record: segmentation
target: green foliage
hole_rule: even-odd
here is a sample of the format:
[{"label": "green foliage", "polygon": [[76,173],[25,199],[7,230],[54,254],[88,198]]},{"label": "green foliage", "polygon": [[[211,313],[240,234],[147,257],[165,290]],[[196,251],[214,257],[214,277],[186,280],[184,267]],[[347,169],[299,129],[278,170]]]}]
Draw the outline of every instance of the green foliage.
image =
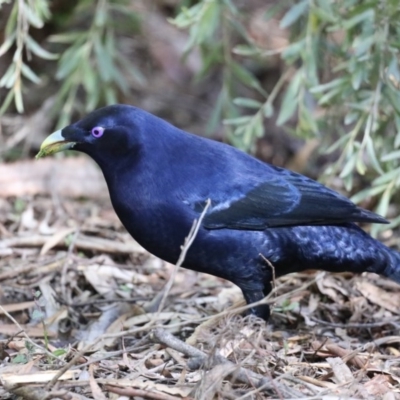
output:
[{"label": "green foliage", "polygon": [[[55,109],[59,115],[58,126],[65,126],[70,120],[72,113],[77,110],[91,111],[101,103],[111,104],[116,103],[119,92],[126,93],[129,87],[126,77],[130,76],[136,82],[143,83],[143,76],[119,49],[116,35],[124,32],[129,25],[130,33],[138,23],[137,16],[127,8],[127,0],[100,0],[94,1],[82,0],[67,19],[64,28],[65,32],[52,36],[49,41],[57,44],[61,54],[55,78],[63,82],[56,98]],[[0,86],[10,90],[1,107],[0,115],[8,108],[14,98],[17,112],[23,112],[23,77],[36,84],[40,83],[41,79],[28,65],[24,58],[30,61],[32,55],[47,60],[55,60],[59,56],[46,50],[33,39],[29,32],[31,27],[42,28],[46,20],[50,19],[49,0],[21,0],[15,1],[5,29],[5,40],[0,49],[0,57],[15,45],[13,61],[1,79]],[[71,26],[80,26],[71,30]],[[5,2],[0,0],[0,6]]]},{"label": "green foliage", "polygon": [[[353,201],[360,202],[374,195],[380,199],[376,210],[386,216],[391,199],[398,193],[400,184],[400,70],[399,66],[400,34],[400,8],[397,0],[284,0],[266,9],[265,23],[274,18],[280,20],[281,27],[290,31],[290,44],[284,49],[264,50],[249,36],[245,21],[246,16],[235,0],[183,0],[175,18],[169,22],[189,32],[186,53],[197,47],[202,55],[202,68],[195,80],[200,81],[216,69],[222,70],[221,89],[207,128],[210,133],[224,120],[228,139],[235,145],[246,150],[254,150],[256,139],[264,135],[265,120],[274,117],[278,123],[301,138],[319,137],[326,152],[340,154],[336,162],[327,168],[326,174],[340,176],[348,190],[352,190],[356,174],[362,175],[372,183],[369,188],[355,194]],[[89,112],[100,104],[117,102],[119,95],[127,93],[132,81],[143,85],[144,77],[121,51],[118,39],[126,33],[130,35],[139,29],[139,16],[133,11],[129,0],[82,0],[66,15],[49,15],[50,0],[0,0],[0,7],[9,2],[12,9],[5,26],[5,39],[0,48],[0,56],[13,51],[12,62],[0,80],[0,87],[9,90],[0,108],[0,115],[14,102],[18,112],[23,112],[23,97],[26,81],[38,85],[43,77],[32,69],[30,60],[34,57],[57,63],[56,79],[61,82],[54,108],[59,117],[58,126],[65,126],[75,110]],[[253,66],[262,66],[279,53],[286,67],[280,78],[268,93],[255,76]],[[47,50],[32,37],[32,28],[40,29],[51,18],[60,33],[50,38],[51,45],[61,56]],[[392,226],[400,225],[400,217],[393,221]]]},{"label": "green foliage", "polygon": [[[69,45],[63,52],[59,62],[56,78],[63,82],[58,94],[57,104],[60,111],[60,117],[58,123],[59,127],[65,126],[70,120],[71,115],[74,110],[81,108],[88,112],[95,108],[102,102],[109,104],[117,104],[118,92],[127,93],[129,85],[125,77],[130,76],[139,83],[143,83],[144,79],[142,75],[118,48],[116,34],[121,32],[120,27],[125,25],[119,20],[128,18],[132,22],[137,22],[135,15],[124,6],[126,2],[119,0],[98,0],[97,2],[87,1],[81,1],[74,13],[75,18],[85,15],[90,23],[82,29],[52,36],[49,41]],[[85,93],[83,105],[80,100],[82,96],[78,93],[81,88]]]},{"label": "green foliage", "polygon": [[[29,62],[34,54],[42,59],[53,60],[58,56],[47,51],[36,42],[29,33],[29,29],[32,27],[39,29],[43,27],[44,23],[50,16],[48,0],[20,0],[14,2],[12,9],[5,28],[5,39],[3,43],[0,47],[0,57],[4,55],[12,46],[15,46],[12,62],[0,80],[0,86],[9,90],[8,94],[2,104],[0,110],[0,115],[7,109],[13,100],[14,100],[17,111],[22,113],[24,109],[23,102],[22,89],[23,85],[22,80],[23,77],[36,84],[40,82],[41,78],[30,68],[24,58],[24,54]],[[2,5],[6,1],[0,0],[0,10]]]},{"label": "green foliage", "polygon": [[26,364],[29,360],[27,356],[28,355],[23,354],[19,354],[12,358],[11,362],[14,364]]},{"label": "green foliage", "polygon": [[[176,25],[190,29],[189,47],[206,45],[216,47],[222,37],[222,48],[231,48],[231,38],[234,30],[246,42],[235,46],[229,56],[221,49],[218,57],[214,56],[213,60],[224,64],[228,76],[257,91],[265,97],[265,102],[256,102],[251,98],[235,98],[235,87],[231,81],[225,79],[221,95],[224,103],[215,108],[233,110],[225,121],[239,140],[233,140],[235,144],[250,150],[256,138],[263,134],[263,120],[277,113],[277,125],[286,125],[291,122],[291,131],[301,137],[320,137],[328,154],[339,150],[341,154],[338,160],[327,168],[326,175],[340,175],[348,191],[352,189],[355,174],[364,175],[373,182],[371,187],[356,194],[353,199],[356,203],[372,196],[380,196],[376,212],[387,215],[390,200],[400,189],[400,70],[399,66],[400,34],[400,8],[397,0],[303,0],[280,3],[268,10],[265,16],[266,21],[273,17],[280,18],[280,27],[291,29],[290,45],[281,52],[281,56],[287,67],[285,72],[269,95],[263,92],[253,74],[233,57],[231,53],[263,62],[274,52],[267,52],[260,48],[247,37],[239,23],[238,13],[230,1],[202,0],[190,9],[181,11],[175,20]],[[220,20],[219,24],[213,23],[213,28],[204,33],[206,22]],[[233,26],[228,36],[215,27]],[[276,100],[284,88],[280,108],[276,111]],[[205,57],[204,63],[208,68],[212,63]],[[235,105],[247,111],[243,116]],[[399,216],[391,226],[400,225]],[[372,233],[382,228],[376,225]],[[203,14],[198,11],[208,9]]]},{"label": "green foliage", "polygon": [[[246,43],[250,42],[245,28],[241,22],[239,11],[232,0],[205,0],[196,2],[191,8],[182,7],[179,14],[170,22],[181,29],[188,29],[190,35],[185,51],[190,52],[196,45],[200,50],[202,55],[203,65],[202,69],[196,78],[200,80],[217,67],[222,68],[223,81],[221,91],[209,123],[207,127],[207,132],[212,132],[220,121],[224,120],[229,140],[236,146],[247,150],[253,148],[255,143],[254,139],[264,135],[263,111],[259,106],[255,107],[255,102],[251,99],[244,101],[240,98],[236,99],[239,85],[248,86],[256,91],[263,97],[268,97],[268,95],[253,74],[235,59],[232,51],[233,41],[236,37],[242,38]],[[255,115],[240,116],[240,108],[260,108]],[[248,56],[248,46],[242,46],[237,48],[238,53],[243,52]]]},{"label": "green foliage", "polygon": [[[400,8],[396,0],[371,0],[367,2],[354,0],[328,1],[321,0],[313,2],[304,1],[297,4],[308,4],[301,14],[293,5],[282,20],[289,19],[292,23],[300,23],[291,45],[282,55],[287,64],[302,62],[296,73],[302,77],[297,93],[304,93],[294,98],[298,106],[289,110],[292,114],[297,113],[298,122],[296,128],[297,134],[313,133],[321,136],[327,146],[326,153],[340,150],[341,155],[337,161],[327,169],[327,175],[340,175],[348,191],[352,188],[355,174],[366,175],[372,179],[371,187],[355,195],[352,200],[360,202],[371,196],[381,195],[376,211],[386,216],[391,197],[398,191],[400,182],[399,160],[400,129],[400,77],[398,63],[400,24]],[[286,113],[289,107],[285,102],[293,85],[293,79],[286,91],[280,114]],[[310,100],[315,107],[305,107]],[[379,227],[375,226],[372,232],[377,233]]]}]

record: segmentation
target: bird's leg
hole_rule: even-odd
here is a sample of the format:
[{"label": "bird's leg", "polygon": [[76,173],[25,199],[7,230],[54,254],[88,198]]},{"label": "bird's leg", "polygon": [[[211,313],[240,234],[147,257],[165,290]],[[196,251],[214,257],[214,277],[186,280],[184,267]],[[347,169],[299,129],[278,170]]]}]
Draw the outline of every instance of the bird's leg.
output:
[{"label": "bird's leg", "polygon": [[[247,304],[250,304],[262,300],[265,296],[265,290],[267,289],[261,290],[247,290],[249,289],[244,290],[242,289],[243,294]],[[258,305],[250,308],[248,312],[250,314],[252,314],[267,321],[270,316],[270,308],[268,304],[261,304],[263,305]],[[268,293],[271,291],[269,287]]]}]

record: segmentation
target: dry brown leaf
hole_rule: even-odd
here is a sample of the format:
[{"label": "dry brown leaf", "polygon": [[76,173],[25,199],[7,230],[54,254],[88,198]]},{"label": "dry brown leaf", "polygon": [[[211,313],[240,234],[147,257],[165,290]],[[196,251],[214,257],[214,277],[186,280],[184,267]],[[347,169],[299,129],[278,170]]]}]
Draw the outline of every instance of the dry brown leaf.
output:
[{"label": "dry brown leaf", "polygon": [[52,235],[44,244],[40,252],[40,255],[44,255],[51,249],[57,245],[67,237],[67,236],[76,231],[76,228],[67,228],[59,231]]},{"label": "dry brown leaf", "polygon": [[[0,374],[0,380],[3,385],[9,385],[27,383],[42,383],[51,381],[51,379],[59,372],[55,370],[56,371],[46,371],[36,372],[29,374],[24,374],[6,373]],[[66,380],[75,379],[79,374],[80,370],[68,370],[58,379],[62,380]],[[21,366],[18,367],[21,369]]]},{"label": "dry brown leaf", "polygon": [[90,386],[94,399],[99,400],[107,400],[107,399],[94,377],[95,364],[91,364],[89,367],[89,378]]},{"label": "dry brown leaf", "polygon": [[326,349],[334,355],[335,355],[342,358],[345,362],[348,362],[354,365],[358,368],[360,369],[364,368],[366,362],[360,357],[356,355],[358,353],[356,352],[347,350],[342,348],[336,344],[334,343],[327,343],[325,346]]},{"label": "dry brown leaf", "polygon": [[[127,312],[129,308],[129,304],[123,303],[117,303],[113,305],[104,308],[99,318],[95,320],[92,324],[81,333],[82,339],[79,343],[78,348],[80,351],[84,348],[90,343],[96,342],[98,338],[104,335],[109,326],[121,316]],[[97,350],[103,348],[104,345],[103,342],[99,342],[92,350]]]},{"label": "dry brown leaf", "polygon": [[328,274],[324,274],[322,278],[316,280],[317,285],[320,292],[330,298],[335,302],[341,304],[343,303],[343,299],[342,295],[348,295],[347,291],[342,287],[338,284],[337,279],[333,276]]},{"label": "dry brown leaf", "polygon": [[139,377],[131,380],[129,379],[97,379],[97,383],[117,386],[118,387],[132,387],[149,391],[154,390],[159,392],[163,392],[168,394],[177,396],[186,397],[190,394],[194,387],[188,385],[181,387],[171,386],[154,382],[141,377]]},{"label": "dry brown leaf", "polygon": [[[6,376],[10,375],[17,375],[32,374],[37,372],[37,368],[35,365],[35,360],[31,360],[24,364],[6,364],[0,368],[0,377],[4,375]],[[24,350],[25,348],[25,340],[24,343]],[[12,348],[14,347],[10,346],[8,347]]]},{"label": "dry brown leaf", "polygon": [[399,400],[400,398],[400,394],[398,393],[393,392],[389,392],[383,395],[382,400]]},{"label": "dry brown leaf", "polygon": [[241,300],[243,299],[243,295],[240,289],[236,286],[231,286],[233,287],[224,288],[220,290],[217,296],[217,300],[215,303],[215,308],[220,311],[221,311],[225,309],[236,302]]},{"label": "dry brown leaf", "polygon": [[[112,335],[119,332],[123,331],[123,326],[125,321],[135,315],[138,309],[135,307],[129,306],[129,311],[121,315],[114,321],[109,325],[105,332],[106,335]],[[116,337],[110,337],[104,338],[97,344],[104,348],[110,348],[114,343],[120,339]],[[93,348],[98,349],[98,347],[96,346]]]},{"label": "dry brown leaf", "polygon": [[400,314],[400,293],[396,292],[388,292],[376,286],[365,280],[360,281],[356,282],[356,288],[371,302],[385,309],[390,311],[395,314]]},{"label": "dry brown leaf", "polygon": [[[21,325],[22,329],[31,337],[38,337],[43,338],[45,335],[45,333],[42,325],[41,324],[37,326],[33,326]],[[6,324],[2,323],[1,325],[0,323],[0,334],[2,335],[11,336],[15,335],[20,331],[19,327],[14,324]],[[48,337],[55,337],[58,335],[53,331],[49,330],[48,329],[46,333]]]},{"label": "dry brown leaf", "polygon": [[88,281],[98,293],[105,295],[114,292],[118,287],[119,283],[134,283],[136,284],[143,283],[147,283],[147,280],[145,276],[132,270],[122,269],[115,265],[93,264],[88,266],[79,266],[78,269],[82,271]]},{"label": "dry brown leaf", "polygon": [[304,381],[313,385],[325,388],[330,388],[332,389],[336,387],[337,385],[331,382],[319,380],[308,376],[299,376],[298,378]]},{"label": "dry brown leaf", "polygon": [[[76,248],[84,250],[97,251],[103,253],[114,253],[129,254],[134,253],[143,254],[147,254],[143,248],[138,243],[132,239],[128,242],[120,242],[102,238],[79,234],[76,238],[74,243]],[[4,239],[0,241],[0,249],[12,247],[42,247],[47,241],[49,236],[35,235],[30,235],[28,236],[17,236],[10,238]],[[57,244],[66,246],[62,241]]]},{"label": "dry brown leaf", "polygon": [[30,301],[28,302],[16,303],[4,305],[2,305],[3,311],[1,308],[0,311],[0,315],[5,313],[3,312],[5,311],[11,313],[18,311],[27,310],[35,306],[35,302],[34,301]]},{"label": "dry brown leaf", "polygon": [[240,330],[241,338],[239,339],[229,340],[226,342],[222,341],[220,352],[219,350],[220,355],[226,358],[227,357],[234,352],[236,348],[240,347],[242,344],[247,342],[247,340],[243,338],[243,337],[248,338],[252,336],[250,335],[253,335],[255,331],[252,329],[248,327],[244,327],[244,328]]},{"label": "dry brown leaf", "polygon": [[[142,315],[138,315],[131,318],[125,321],[123,325],[126,330],[134,326],[147,323],[153,320],[152,319],[158,317],[157,322],[174,319],[178,318],[182,316],[182,314],[175,312],[163,312],[159,313],[147,313]],[[184,317],[188,320],[198,318],[194,315],[186,315],[185,313]]]},{"label": "dry brown leaf", "polygon": [[34,215],[34,211],[32,206],[28,206],[26,210],[22,212],[20,222],[20,230],[31,230],[37,227],[39,222],[35,219]]},{"label": "dry brown leaf", "polygon": [[383,396],[383,395],[391,390],[390,385],[390,378],[388,375],[382,374],[376,374],[373,378],[364,384],[364,387],[370,395],[373,395],[378,397]]},{"label": "dry brown leaf", "polygon": [[351,371],[341,358],[337,357],[336,358],[328,357],[326,360],[331,366],[335,377],[338,384],[345,384],[353,381],[355,379],[354,378]]}]

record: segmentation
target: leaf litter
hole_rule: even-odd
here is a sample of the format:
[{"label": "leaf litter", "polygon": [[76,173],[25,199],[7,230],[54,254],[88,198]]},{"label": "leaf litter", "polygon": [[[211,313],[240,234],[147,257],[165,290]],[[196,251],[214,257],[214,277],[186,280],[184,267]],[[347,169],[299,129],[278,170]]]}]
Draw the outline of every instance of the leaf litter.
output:
[{"label": "leaf litter", "polygon": [[[105,198],[60,201],[56,195],[37,194],[0,200],[0,335],[0,398],[45,399],[203,399],[282,399],[297,398],[320,399],[400,399],[400,292],[395,284],[374,274],[354,275],[347,273],[333,275],[322,272],[310,272],[288,275],[275,281],[275,290],[267,300],[274,308],[269,324],[253,317],[241,317],[244,304],[239,290],[227,281],[167,264],[146,252],[123,229]],[[175,273],[175,279],[162,308],[163,289]]]}]

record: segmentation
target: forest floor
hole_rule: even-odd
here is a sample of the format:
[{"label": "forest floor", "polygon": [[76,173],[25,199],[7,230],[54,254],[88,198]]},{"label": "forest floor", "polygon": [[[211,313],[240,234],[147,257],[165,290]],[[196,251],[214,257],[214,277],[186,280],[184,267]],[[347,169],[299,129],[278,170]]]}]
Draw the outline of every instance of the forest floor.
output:
[{"label": "forest floor", "polygon": [[[0,399],[141,399],[285,399],[294,398],[321,399],[400,399],[400,292],[397,284],[373,274],[356,275],[315,272],[288,275],[276,281],[274,290],[268,301],[274,309],[268,325],[259,319],[241,316],[238,307],[243,306],[241,293],[235,286],[221,279],[187,270],[163,262],[146,252],[127,234],[113,211],[98,171],[87,168],[88,159],[64,159],[0,165],[0,174],[10,180],[6,186],[15,196],[0,199],[0,335]],[[63,180],[70,171],[70,162],[90,175],[63,186]],[[23,189],[13,185],[13,171],[24,177]],[[397,246],[397,239],[388,234],[385,240],[388,245]],[[173,284],[164,299],[162,290],[168,283]],[[39,178],[48,183],[48,189],[40,189]],[[84,192],[90,195],[97,191],[101,195],[83,199]],[[56,177],[53,181],[45,180],[46,173]],[[67,191],[76,198],[64,197]]]},{"label": "forest floor", "polygon": [[[398,284],[373,274],[356,275],[315,272],[292,274],[276,280],[273,293],[267,300],[274,310],[268,324],[258,319],[241,316],[244,304],[240,290],[227,281],[167,264],[147,253],[127,234],[112,209],[101,173],[87,157],[56,157],[36,161],[32,159],[41,142],[54,126],[50,111],[59,88],[46,61],[38,71],[45,73],[48,87],[36,86],[24,91],[25,115],[10,112],[0,119],[0,399],[51,400],[203,399],[389,399],[400,399],[400,292]],[[168,21],[174,0],[141,1],[150,11],[142,18],[143,34],[123,38],[127,53],[147,77],[148,85],[133,88],[131,96],[121,101],[139,106],[190,132],[204,134],[222,89],[223,70],[215,70],[196,86],[193,82],[202,69],[200,51],[193,51],[190,64],[181,62],[189,34],[173,27]],[[261,159],[319,178],[324,163],[312,161],[310,156],[319,144],[317,138],[306,142],[292,136],[268,119],[264,138],[257,143],[257,154]],[[268,50],[284,47],[287,41],[277,21],[261,19],[270,0],[246,0],[249,32]],[[271,57],[255,69],[264,88],[270,91],[281,75],[279,57]],[[399,234],[388,231],[381,238],[388,245],[400,249]],[[224,127],[219,123],[212,138],[226,140]],[[12,57],[0,59],[0,72],[6,70]],[[243,87],[237,93],[242,97],[251,97],[256,94]],[[48,35],[54,34],[50,25]]]}]

